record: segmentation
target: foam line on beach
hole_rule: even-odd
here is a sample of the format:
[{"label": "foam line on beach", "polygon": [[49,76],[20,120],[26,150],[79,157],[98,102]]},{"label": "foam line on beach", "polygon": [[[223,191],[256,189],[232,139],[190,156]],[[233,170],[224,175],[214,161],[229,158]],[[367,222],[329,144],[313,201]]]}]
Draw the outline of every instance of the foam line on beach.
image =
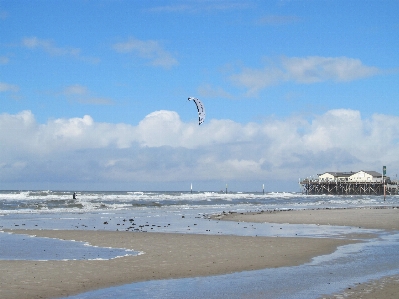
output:
[{"label": "foam line on beach", "polygon": [[[105,231],[64,231],[44,230],[32,231],[20,230],[13,233],[31,234],[43,237],[47,237],[78,240],[98,246],[105,247],[111,246],[134,249],[147,254],[131,256],[105,261],[50,261],[39,263],[32,261],[0,261],[0,266],[3,270],[0,274],[0,297],[15,298],[52,298],[79,293],[90,290],[141,281],[161,279],[206,276],[269,268],[299,265],[310,261],[315,256],[333,253],[338,246],[356,242],[352,240],[335,239],[256,237],[229,236],[152,233],[117,232]],[[16,275],[31,286],[29,292],[19,286],[14,279]],[[5,296],[6,292],[14,296]]]},{"label": "foam line on beach", "polygon": [[93,245],[88,242],[73,240],[65,240],[61,238],[45,237],[40,237],[34,234],[17,234],[10,232],[0,231],[0,260],[22,260],[41,261],[60,260],[64,261],[75,260],[108,260],[130,256],[136,256],[141,253],[132,249],[110,247],[102,247]]}]

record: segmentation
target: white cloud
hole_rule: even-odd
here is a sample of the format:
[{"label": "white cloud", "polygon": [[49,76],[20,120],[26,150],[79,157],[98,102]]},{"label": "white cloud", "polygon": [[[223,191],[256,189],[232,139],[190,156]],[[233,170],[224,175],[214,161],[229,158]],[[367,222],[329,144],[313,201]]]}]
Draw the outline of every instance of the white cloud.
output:
[{"label": "white cloud", "polygon": [[377,68],[364,65],[360,60],[346,57],[327,57],[312,56],[308,57],[282,57],[261,69],[245,68],[239,73],[229,76],[232,82],[247,89],[247,96],[256,96],[261,90],[273,85],[291,81],[297,83],[308,84],[320,82],[331,81],[338,82],[351,81],[372,76],[382,72]]},{"label": "white cloud", "polygon": [[157,111],[148,115],[140,122],[138,126],[138,130],[140,135],[140,143],[145,146],[153,147],[166,146],[170,146],[175,147],[180,145],[180,134],[182,130],[183,125],[178,114],[176,112],[168,111]]},{"label": "white cloud", "polygon": [[9,58],[6,56],[0,56],[0,65],[4,65],[9,63]]},{"label": "white cloud", "polygon": [[83,61],[91,63],[98,63],[99,59],[94,57],[84,56],[81,53],[81,49],[77,48],[67,47],[60,47],[54,44],[52,40],[41,39],[37,37],[24,37],[21,43],[23,47],[33,50],[37,49],[45,52],[53,56],[70,56]]},{"label": "white cloud", "polygon": [[98,105],[113,105],[114,103],[114,102],[111,98],[99,97],[86,97],[88,98],[84,98],[78,99],[78,102],[83,104]]},{"label": "white cloud", "polygon": [[64,88],[62,93],[65,95],[84,95],[88,94],[88,88],[84,86],[77,84],[73,85],[71,85]]},{"label": "white cloud", "polygon": [[19,87],[17,85],[5,83],[6,82],[0,82],[0,92],[17,92],[19,91]]},{"label": "white cloud", "polygon": [[7,11],[0,10],[0,20],[4,20],[7,19],[9,15]]},{"label": "white cloud", "polygon": [[154,40],[148,40],[144,41],[133,38],[129,38],[128,41],[114,44],[113,49],[119,53],[135,53],[140,57],[146,59],[150,61],[151,65],[166,68],[170,68],[178,64],[177,60],[170,53],[163,49],[159,42]]},{"label": "white cloud", "polygon": [[255,96],[263,89],[270,86],[286,81],[286,75],[283,70],[273,67],[267,67],[263,69],[258,69],[244,68],[241,73],[231,75],[230,80],[237,85],[245,87],[247,90],[247,96]]},{"label": "white cloud", "polygon": [[146,10],[146,11],[160,13],[189,13],[212,12],[216,12],[220,11],[222,12],[232,10],[240,10],[245,9],[254,6],[250,3],[238,1],[232,1],[220,0],[218,1],[189,1],[191,2],[184,1],[171,5],[157,6]]},{"label": "white cloud", "polygon": [[290,58],[286,57],[282,58],[282,65],[287,75],[287,79],[290,80],[301,83],[312,83],[331,80],[334,81],[350,81],[375,75],[379,73],[379,69],[375,67],[364,66],[359,59],[348,58],[346,57],[324,57],[314,56],[312,57],[301,58],[295,57]]},{"label": "white cloud", "polygon": [[300,17],[291,15],[267,15],[258,19],[257,24],[262,25],[282,25],[294,23],[298,22],[302,19]]},{"label": "white cloud", "polygon": [[203,84],[205,85],[201,85],[198,89],[198,92],[200,96],[211,98],[224,98],[233,99],[234,97],[233,95],[227,92],[227,91],[220,87],[213,87],[212,85],[208,84]]},{"label": "white cloud", "polygon": [[30,155],[46,155],[50,153],[72,151],[84,149],[89,149],[100,148],[109,146],[119,148],[129,147],[133,141],[131,136],[133,136],[135,129],[128,125],[120,124],[95,123],[91,117],[86,115],[81,118],[59,119],[49,120],[47,124],[38,124],[30,111],[24,111],[14,115],[6,114],[0,115],[0,141],[2,145],[0,151],[5,155],[11,156],[18,153]]},{"label": "white cloud", "polygon": [[182,182],[188,179],[199,181],[227,181],[282,180],[294,185],[298,178],[327,171],[380,170],[381,165],[388,165],[390,169],[398,169],[399,135],[399,117],[377,114],[368,119],[362,119],[360,112],[355,110],[340,109],[328,111],[310,121],[297,116],[284,119],[269,119],[261,123],[240,124],[230,120],[209,120],[199,127],[196,122],[184,123],[175,111],[156,111],[146,116],[137,126],[96,122],[91,116],[50,120],[44,124],[37,123],[32,112],[26,111],[13,115],[0,114],[0,177],[3,181],[36,180],[46,176],[53,180],[70,180],[114,184],[122,182]]},{"label": "white cloud", "polygon": [[79,84],[76,84],[65,87],[60,94],[65,96],[70,100],[78,102],[82,104],[99,105],[112,105],[115,103],[112,99],[104,97],[100,97],[96,96],[85,86]]},{"label": "white cloud", "polygon": [[351,144],[358,149],[359,144],[356,143],[358,137],[364,138],[363,129],[363,125],[359,111],[343,109],[338,109],[336,110],[331,110],[321,116],[317,117],[314,120],[312,124],[312,134],[305,135],[303,141],[309,145],[311,150],[315,152],[335,148],[337,144],[345,143],[348,150]]},{"label": "white cloud", "polygon": [[27,37],[22,39],[22,45],[27,48],[32,49],[40,49],[52,55],[67,55],[78,56],[80,53],[80,49],[76,48],[65,48],[57,47],[52,41],[48,40],[40,39],[36,37]]}]

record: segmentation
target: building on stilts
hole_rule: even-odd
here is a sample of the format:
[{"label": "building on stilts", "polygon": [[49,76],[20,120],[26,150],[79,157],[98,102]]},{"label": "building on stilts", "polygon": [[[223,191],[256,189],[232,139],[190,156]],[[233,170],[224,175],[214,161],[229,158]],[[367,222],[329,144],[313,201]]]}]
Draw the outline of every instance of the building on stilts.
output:
[{"label": "building on stilts", "polygon": [[382,195],[387,194],[389,195],[398,194],[398,180],[391,180],[390,177],[384,176],[380,173],[375,171],[362,171],[364,170],[356,172],[327,172],[320,174],[315,178],[309,177],[311,178],[300,179],[300,182],[302,193],[311,195],[312,194],[350,195]]}]

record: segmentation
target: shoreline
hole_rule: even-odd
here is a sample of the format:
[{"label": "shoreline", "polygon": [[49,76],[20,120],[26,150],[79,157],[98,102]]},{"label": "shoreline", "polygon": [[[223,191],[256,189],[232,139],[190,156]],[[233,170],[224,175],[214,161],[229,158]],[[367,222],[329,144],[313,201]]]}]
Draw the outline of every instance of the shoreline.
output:
[{"label": "shoreline", "polygon": [[[280,210],[240,213],[225,213],[218,215],[213,215],[212,218],[227,221],[234,221],[268,223],[310,224],[323,225],[348,226],[370,229],[377,229],[389,231],[399,231],[399,207],[363,207],[361,208],[315,209],[301,210]],[[330,295],[322,296],[323,299],[343,298],[352,299],[361,298],[365,299],[384,298],[396,298],[399,291],[399,275],[395,276],[388,276],[375,280],[349,287],[340,293]]]},{"label": "shoreline", "polygon": [[366,283],[354,285],[349,287],[344,291],[342,293],[326,296],[321,297],[321,299],[337,299],[341,298],[354,299],[360,298],[365,299],[371,299],[380,298],[389,299],[393,299],[397,298],[398,291],[399,287],[399,275],[394,276],[389,276],[376,280],[372,280]]},{"label": "shoreline", "polygon": [[[315,257],[332,253],[340,246],[362,241],[354,239],[349,235],[342,239],[295,237],[260,237],[217,235],[183,234],[173,233],[72,230],[4,230],[8,232],[69,240],[84,241],[94,246],[124,248],[145,252],[141,255],[117,258],[112,260],[46,261],[20,261],[0,260],[0,298],[57,298],[97,289],[143,281],[216,275],[269,268],[300,265],[310,261]],[[310,224],[349,226],[390,231],[399,229],[399,208],[362,208],[340,209],[290,210],[241,213],[227,213],[212,216],[213,219],[232,221],[275,223]],[[354,298],[372,288],[373,297],[361,297],[365,298],[390,298],[388,294],[395,294],[399,289],[398,280],[394,277],[383,277],[382,279],[351,287],[337,295],[329,295],[321,298],[341,298],[344,293],[346,298]]]},{"label": "shoreline", "polygon": [[312,209],[290,210],[271,210],[239,213],[233,212],[226,212],[218,215],[214,215],[210,218],[217,220],[265,223],[272,223],[307,224],[326,225],[339,226],[349,226],[370,229],[395,230],[399,230],[399,207],[362,207],[362,208]]},{"label": "shoreline", "polygon": [[54,298],[82,293],[87,291],[141,281],[216,275],[269,268],[299,265],[308,262],[314,257],[332,253],[339,246],[358,242],[351,240],[319,238],[254,237],[153,233],[114,232],[104,231],[18,230],[6,230],[14,233],[25,234],[69,240],[84,241],[96,246],[126,248],[144,252],[142,255],[117,258],[112,260],[78,261],[0,261],[0,298]]}]

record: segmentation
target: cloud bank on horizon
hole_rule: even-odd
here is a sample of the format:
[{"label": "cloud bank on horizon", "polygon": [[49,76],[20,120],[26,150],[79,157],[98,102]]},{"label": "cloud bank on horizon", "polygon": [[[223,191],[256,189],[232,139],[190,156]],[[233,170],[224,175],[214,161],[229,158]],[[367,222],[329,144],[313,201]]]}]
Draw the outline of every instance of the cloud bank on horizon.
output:
[{"label": "cloud bank on horizon", "polygon": [[[399,25],[395,12],[399,9],[399,1],[369,1],[360,7],[353,2],[339,1],[318,3],[303,1],[178,1],[154,2],[107,1],[97,2],[75,1],[71,3],[37,2],[33,5],[24,5],[18,1],[0,1],[0,170],[0,189],[147,190],[185,190],[191,181],[200,190],[221,190],[226,183],[238,191],[257,191],[264,182],[268,191],[298,191],[298,178],[328,171],[381,170],[383,164],[388,166],[388,174],[395,178],[399,168],[398,150],[399,130],[399,83],[399,40],[397,36]],[[207,110],[207,120],[199,127],[195,108],[186,101],[188,96],[195,96],[201,99]]]},{"label": "cloud bank on horizon", "polygon": [[296,182],[304,173],[315,175],[315,170],[340,169],[351,171],[364,169],[365,165],[377,170],[384,164],[398,168],[399,134],[399,117],[376,114],[369,119],[363,119],[359,111],[346,109],[329,110],[309,121],[302,117],[294,116],[283,120],[270,118],[260,123],[238,123],[231,120],[221,120],[213,119],[199,127],[196,121],[184,123],[177,112],[162,110],[151,113],[141,120],[137,126],[121,123],[117,124],[97,122],[88,114],[81,118],[53,119],[44,124],[38,124],[31,111],[23,111],[15,115],[5,114],[0,115],[0,126],[9,130],[0,130],[0,141],[2,145],[0,152],[2,158],[0,180],[11,185],[32,181],[38,184],[49,183],[64,186],[65,181],[77,185],[96,186],[95,181],[139,188],[140,184],[146,186],[150,182],[155,185],[165,186],[169,183],[193,181],[214,181],[220,183],[234,181],[246,182],[253,188],[262,181],[274,181],[276,177]]}]

